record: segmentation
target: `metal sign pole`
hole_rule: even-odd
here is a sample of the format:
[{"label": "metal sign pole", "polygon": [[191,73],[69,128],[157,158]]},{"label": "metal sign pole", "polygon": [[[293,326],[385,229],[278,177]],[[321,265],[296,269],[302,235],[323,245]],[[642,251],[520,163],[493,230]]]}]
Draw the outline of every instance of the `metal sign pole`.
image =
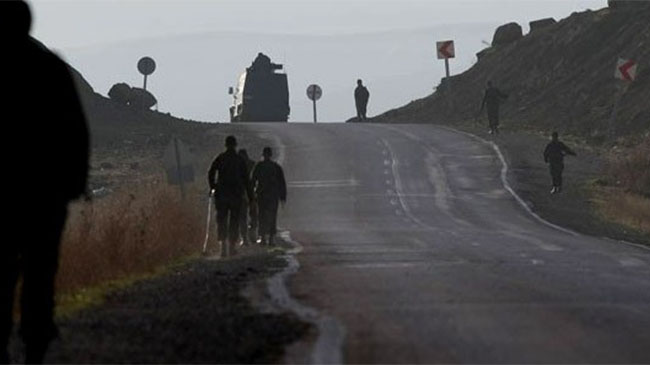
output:
[{"label": "metal sign pole", "polygon": [[611,115],[610,114],[608,129],[609,138],[612,139],[615,137],[616,121],[620,103],[622,99],[628,88],[629,84],[624,81],[620,81],[617,85],[614,103]]},{"label": "metal sign pole", "polygon": [[144,83],[143,88],[146,92],[147,88],[147,76],[145,73],[144,78]]},{"label": "metal sign pole", "polygon": [[313,111],[314,123],[317,123],[317,116],[316,101],[314,97],[313,102]]},{"label": "metal sign pole", "polygon": [[449,60],[448,58],[445,58],[445,64],[446,74],[446,78],[448,78],[450,77],[450,73]]}]

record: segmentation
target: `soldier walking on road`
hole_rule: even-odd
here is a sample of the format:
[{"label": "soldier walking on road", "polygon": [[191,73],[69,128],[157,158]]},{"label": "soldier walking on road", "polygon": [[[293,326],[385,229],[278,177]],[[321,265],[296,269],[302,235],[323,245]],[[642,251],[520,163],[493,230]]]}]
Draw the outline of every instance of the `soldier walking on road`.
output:
[{"label": "soldier walking on road", "polygon": [[357,79],[357,86],[354,93],[357,112],[357,117],[358,121],[362,121],[367,119],[366,112],[367,114],[367,107],[370,95],[368,90],[363,84],[361,79]]},{"label": "soldier walking on road", "polygon": [[487,112],[489,127],[489,134],[498,134],[500,106],[503,100],[507,99],[508,95],[504,94],[497,88],[493,85],[492,81],[488,81],[487,86],[484,97],[482,101],[481,108],[480,112],[482,113],[485,107],[487,106]]},{"label": "soldier walking on road", "polygon": [[[226,151],[217,156],[212,163],[208,173],[208,182],[210,187],[214,192],[214,197],[217,214],[218,239],[221,243],[221,257],[236,254],[235,248],[239,238],[239,222],[244,195],[248,194],[249,200],[253,200],[253,194],[251,188],[246,162],[236,152],[237,142],[235,136],[228,136],[225,141]],[[218,179],[214,179],[218,172]]]},{"label": "soldier walking on road", "polygon": [[263,160],[256,165],[253,171],[252,178],[252,182],[257,198],[259,218],[259,235],[261,244],[274,244],[274,237],[277,232],[277,214],[279,202],[286,203],[287,194],[286,183],[282,167],[271,159],[272,155],[272,151],[270,147],[263,148]]},{"label": "soldier walking on road", "polygon": [[562,175],[564,168],[564,157],[567,155],[576,156],[576,153],[566,146],[563,142],[559,141],[559,137],[557,132],[552,132],[552,140],[546,147],[544,153],[544,161],[549,164],[553,187],[550,194],[560,193],[562,189]]},{"label": "soldier walking on road", "polygon": [[4,217],[5,237],[0,255],[0,277],[1,283],[0,334],[1,338],[0,363],[12,362],[7,347],[12,332],[16,286],[21,273],[22,279],[20,306],[20,334],[25,344],[25,363],[42,363],[50,341],[58,334],[53,319],[55,278],[58,267],[60,240],[67,217],[68,202],[85,194],[88,172],[89,138],[86,120],[68,65],[28,35],[31,25],[31,12],[25,1],[0,1],[0,37],[4,54],[0,61],[0,73],[3,84],[2,111],[4,119],[3,133],[10,138],[24,140],[24,145],[5,159],[5,171],[11,175],[5,179],[3,209],[9,214]]},{"label": "soldier walking on road", "polygon": [[[240,233],[243,245],[247,245],[255,239],[251,237],[250,232],[256,232],[257,222],[255,205],[249,200],[247,195],[243,195],[243,202],[240,214]],[[253,169],[255,165],[254,161],[250,159],[246,149],[240,149],[238,152],[239,156],[245,161],[247,169],[247,174],[250,178]],[[247,189],[252,190],[250,186]]]}]

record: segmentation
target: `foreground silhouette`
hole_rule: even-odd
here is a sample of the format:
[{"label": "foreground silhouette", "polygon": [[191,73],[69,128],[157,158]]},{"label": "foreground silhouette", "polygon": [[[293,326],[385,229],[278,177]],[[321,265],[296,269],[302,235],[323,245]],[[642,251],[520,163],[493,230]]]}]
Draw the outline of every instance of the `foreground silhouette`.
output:
[{"label": "foreground silhouette", "polygon": [[68,66],[62,61],[29,36],[31,14],[26,2],[15,1],[0,1],[0,35],[3,54],[0,64],[0,72],[3,82],[2,105],[4,136],[19,140],[21,145],[5,152],[5,172],[11,175],[6,180],[8,197],[5,209],[9,214],[5,222],[7,229],[2,249],[1,278],[2,282],[1,319],[2,352],[0,362],[10,362],[7,346],[12,331],[16,285],[22,273],[20,308],[20,332],[26,348],[25,360],[28,364],[41,362],[49,344],[57,332],[53,322],[54,294],[54,280],[58,265],[60,239],[66,219],[68,202],[85,193],[88,170],[88,134],[86,122]]},{"label": "foreground silhouette", "polygon": [[271,159],[272,155],[272,149],[266,146],[263,150],[263,160],[256,165],[252,174],[252,184],[256,192],[259,217],[259,240],[261,244],[274,244],[274,238],[277,231],[277,214],[279,202],[286,203],[287,195],[286,183],[282,167]]},{"label": "foreground silhouette", "polygon": [[208,183],[210,188],[214,193],[214,199],[217,213],[218,239],[221,243],[222,257],[234,254],[240,231],[239,223],[244,199],[244,193],[248,194],[249,201],[253,200],[253,194],[250,188],[248,168],[246,162],[237,152],[237,139],[233,136],[228,136],[225,141],[226,151],[218,155],[212,163],[208,172]]}]

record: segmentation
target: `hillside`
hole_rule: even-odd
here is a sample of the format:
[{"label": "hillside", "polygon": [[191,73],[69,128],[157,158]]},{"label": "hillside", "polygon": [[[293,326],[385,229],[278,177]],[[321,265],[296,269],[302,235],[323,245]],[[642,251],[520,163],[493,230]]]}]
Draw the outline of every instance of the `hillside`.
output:
[{"label": "hillside", "polygon": [[143,110],[118,104],[96,92],[91,85],[78,70],[69,65],[70,71],[76,84],[87,118],[91,140],[91,165],[89,190],[106,189],[112,190],[117,187],[152,183],[156,184],[165,180],[162,158],[165,149],[173,137],[178,137],[187,145],[196,158],[195,162],[196,168],[202,169],[220,146],[216,141],[223,138],[220,133],[215,131],[214,124],[200,123],[179,118],[151,110]]},{"label": "hillside", "polygon": [[444,124],[475,123],[486,83],[490,79],[509,96],[502,109],[502,125],[508,129],[521,129],[547,132],[554,129],[580,137],[597,144],[607,140],[609,120],[621,82],[613,77],[618,58],[635,59],[639,64],[637,80],[625,87],[613,133],[617,137],[644,135],[650,133],[650,107],[648,103],[650,92],[650,3],[636,2],[613,8],[576,13],[556,23],[540,28],[510,43],[495,45],[479,53],[477,63],[464,73],[444,79],[433,94],[402,107],[385,113],[373,120],[379,122],[414,122]]}]

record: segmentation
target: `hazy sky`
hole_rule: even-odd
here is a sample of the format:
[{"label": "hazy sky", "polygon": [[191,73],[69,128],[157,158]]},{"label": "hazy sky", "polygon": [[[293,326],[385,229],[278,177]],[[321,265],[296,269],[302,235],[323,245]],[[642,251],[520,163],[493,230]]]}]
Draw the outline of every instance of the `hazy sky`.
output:
[{"label": "hazy sky", "polygon": [[530,20],[547,16],[564,17],[574,11],[606,6],[606,0],[393,0],[158,0],[31,0],[35,13],[34,34],[53,47],[66,48],[159,36],[229,30],[260,32],[289,33],[310,33],[327,34],[427,27],[440,24],[475,23],[486,23],[516,21],[526,24]]}]

